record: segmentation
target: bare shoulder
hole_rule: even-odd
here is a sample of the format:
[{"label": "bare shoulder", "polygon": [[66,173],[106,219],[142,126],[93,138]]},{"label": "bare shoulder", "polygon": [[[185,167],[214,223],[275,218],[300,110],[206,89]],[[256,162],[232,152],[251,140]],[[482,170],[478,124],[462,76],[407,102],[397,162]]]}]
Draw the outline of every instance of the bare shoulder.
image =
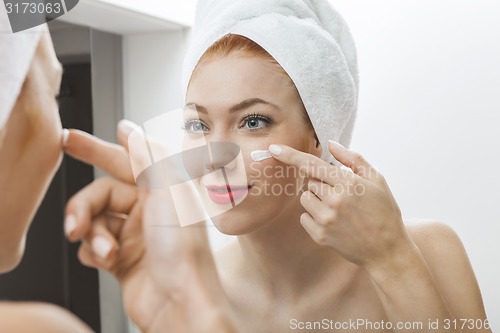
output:
[{"label": "bare shoulder", "polygon": [[446,279],[449,276],[468,276],[473,275],[472,269],[465,249],[457,233],[448,225],[440,221],[429,219],[416,219],[407,221],[405,225],[412,239],[417,246],[432,272],[436,280]]},{"label": "bare shoulder", "polygon": [[443,298],[455,315],[460,318],[472,318],[485,319],[486,316],[480,290],[471,264],[465,249],[457,233],[448,225],[440,221],[429,219],[415,219],[406,221],[405,222],[406,227],[412,239],[420,251],[429,268],[429,269],[435,280],[438,288]]},{"label": "bare shoulder", "polygon": [[449,246],[453,246],[453,248],[463,248],[462,243],[457,233],[448,225],[443,222],[432,219],[412,219],[405,221],[405,226],[411,237],[420,250],[424,252],[429,251],[438,251],[443,250],[450,254],[450,250]]},{"label": "bare shoulder", "polygon": [[64,309],[52,304],[33,302],[28,303],[20,302],[0,302],[0,331],[13,333],[36,332],[48,332],[55,333],[64,332],[85,333],[92,332],[90,328],[82,322],[75,316]]}]

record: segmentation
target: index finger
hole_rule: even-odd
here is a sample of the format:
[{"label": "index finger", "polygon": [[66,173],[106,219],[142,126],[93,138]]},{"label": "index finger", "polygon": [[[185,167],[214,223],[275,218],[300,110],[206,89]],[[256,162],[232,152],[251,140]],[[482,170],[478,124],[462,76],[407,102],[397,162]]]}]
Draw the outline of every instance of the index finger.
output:
[{"label": "index finger", "polygon": [[275,159],[283,163],[297,167],[299,171],[304,173],[308,176],[322,181],[332,186],[334,186],[347,179],[351,179],[356,176],[351,172],[346,171],[323,160],[311,154],[300,151],[286,145],[274,145],[274,144],[269,147],[269,151]]},{"label": "index finger", "polygon": [[130,163],[129,155],[125,148],[119,145],[107,142],[80,130],[71,129],[68,134],[67,139],[63,148],[66,153],[72,157],[85,163],[90,164],[104,171],[110,175],[118,179],[131,184],[135,183]]},{"label": "index finger", "polygon": [[[105,177],[99,179],[88,185],[70,198],[66,206],[66,219],[65,226],[68,238],[74,241],[83,237],[92,229],[92,225],[94,218],[104,213],[109,212],[113,215],[130,214],[132,207],[137,203],[137,192],[134,186],[120,182],[114,179]],[[73,219],[72,226],[68,225],[68,219]]]}]

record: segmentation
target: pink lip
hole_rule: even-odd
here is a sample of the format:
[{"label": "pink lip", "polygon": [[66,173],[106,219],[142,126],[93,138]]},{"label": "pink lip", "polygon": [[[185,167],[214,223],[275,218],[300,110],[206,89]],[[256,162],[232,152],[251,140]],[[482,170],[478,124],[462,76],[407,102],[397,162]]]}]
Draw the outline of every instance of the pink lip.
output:
[{"label": "pink lip", "polygon": [[209,196],[212,201],[217,204],[227,204],[231,203],[235,206],[235,202],[239,202],[243,198],[246,196],[251,186],[245,185],[238,186],[236,185],[231,185],[207,185],[206,188]]}]

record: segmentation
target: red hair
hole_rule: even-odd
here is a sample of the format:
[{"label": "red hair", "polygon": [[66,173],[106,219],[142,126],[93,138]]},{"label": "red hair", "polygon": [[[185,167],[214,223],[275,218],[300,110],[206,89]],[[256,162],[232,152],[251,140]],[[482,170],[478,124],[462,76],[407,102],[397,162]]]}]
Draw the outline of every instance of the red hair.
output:
[{"label": "red hair", "polygon": [[202,56],[197,64],[201,64],[216,58],[225,57],[233,53],[237,53],[242,56],[260,58],[273,66],[285,77],[293,84],[293,82],[286,72],[276,60],[263,48],[260,45],[248,38],[237,34],[227,34],[209,47]]}]

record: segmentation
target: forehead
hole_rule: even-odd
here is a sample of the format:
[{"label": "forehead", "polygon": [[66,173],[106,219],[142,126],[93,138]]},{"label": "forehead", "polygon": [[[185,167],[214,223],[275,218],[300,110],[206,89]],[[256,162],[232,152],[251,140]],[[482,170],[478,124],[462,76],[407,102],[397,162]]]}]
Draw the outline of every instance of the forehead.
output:
[{"label": "forehead", "polygon": [[201,63],[194,72],[187,93],[187,102],[207,102],[215,99],[225,101],[240,101],[249,98],[253,98],[257,97],[268,100],[272,100],[278,103],[287,101],[298,97],[295,87],[290,83],[289,79],[284,77],[275,66],[260,58],[235,55],[231,55],[220,58],[217,58]]}]

